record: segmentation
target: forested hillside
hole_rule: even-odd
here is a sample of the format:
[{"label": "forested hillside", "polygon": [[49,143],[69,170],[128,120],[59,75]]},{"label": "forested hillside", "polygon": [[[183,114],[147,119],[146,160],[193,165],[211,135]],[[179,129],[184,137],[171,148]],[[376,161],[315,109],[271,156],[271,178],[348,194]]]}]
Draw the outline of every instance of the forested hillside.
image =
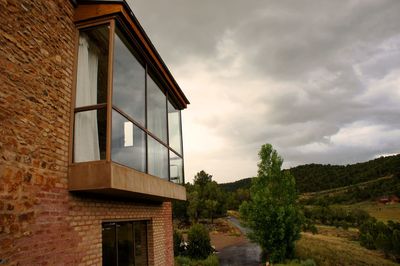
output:
[{"label": "forested hillside", "polygon": [[249,189],[251,185],[251,182],[252,178],[245,178],[234,182],[226,183],[219,184],[221,188],[228,192],[233,192],[240,188],[243,189]]},{"label": "forested hillside", "polygon": [[[323,190],[337,188],[352,185],[390,175],[396,176],[400,176],[400,154],[392,156],[382,157],[366,162],[353,164],[344,166],[342,165],[331,165],[313,164],[301,165],[287,170],[295,177],[297,189],[300,193],[311,192],[315,192]],[[219,184],[221,188],[228,192],[233,192],[240,188],[243,189],[248,189],[251,184],[251,178],[245,178],[243,179],[229,183]]]},{"label": "forested hillside", "polygon": [[295,178],[297,187],[300,193],[308,192],[312,192],[341,187],[355,184],[375,179],[383,176],[392,175],[400,175],[400,154],[394,156],[382,157],[366,162],[343,166],[339,165],[331,165],[311,164],[298,166],[288,170]]}]

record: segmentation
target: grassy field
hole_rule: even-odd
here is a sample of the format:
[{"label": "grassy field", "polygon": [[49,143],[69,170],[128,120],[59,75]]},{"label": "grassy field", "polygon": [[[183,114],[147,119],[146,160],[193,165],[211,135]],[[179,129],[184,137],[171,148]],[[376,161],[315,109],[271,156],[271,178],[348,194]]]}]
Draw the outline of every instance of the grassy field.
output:
[{"label": "grassy field", "polygon": [[400,222],[400,203],[390,204],[384,204],[376,202],[370,201],[365,201],[367,202],[363,202],[350,205],[335,205],[350,209],[362,209],[366,211],[372,216],[379,220],[386,222],[389,220],[391,220],[396,222]]},{"label": "grassy field", "polygon": [[[302,238],[296,243],[296,256],[302,259],[312,258],[319,266],[341,265],[345,266],[350,265],[364,265],[391,266],[400,265],[385,259],[383,254],[379,252],[366,249],[360,246],[358,242],[352,241],[347,238],[318,234],[314,235],[309,233],[302,233]],[[333,235],[334,228],[327,230]]]}]

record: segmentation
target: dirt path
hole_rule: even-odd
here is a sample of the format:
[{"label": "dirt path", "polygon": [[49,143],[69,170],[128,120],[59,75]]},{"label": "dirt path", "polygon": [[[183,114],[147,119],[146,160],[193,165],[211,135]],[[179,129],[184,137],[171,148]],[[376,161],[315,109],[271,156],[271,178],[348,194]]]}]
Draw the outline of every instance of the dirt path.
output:
[{"label": "dirt path", "polygon": [[[261,251],[259,247],[255,244],[250,242],[247,238],[242,235],[237,237],[236,241],[233,241],[231,239],[221,235],[222,236],[215,236],[215,241],[217,238],[219,242],[227,242],[232,241],[229,245],[223,245],[223,243],[220,244],[221,250],[216,245],[218,253],[217,254],[220,261],[220,266],[256,266],[260,265],[260,259],[259,261]],[[242,227],[237,219],[232,217],[227,217],[228,221],[234,225],[244,234],[246,233],[247,229]]]}]

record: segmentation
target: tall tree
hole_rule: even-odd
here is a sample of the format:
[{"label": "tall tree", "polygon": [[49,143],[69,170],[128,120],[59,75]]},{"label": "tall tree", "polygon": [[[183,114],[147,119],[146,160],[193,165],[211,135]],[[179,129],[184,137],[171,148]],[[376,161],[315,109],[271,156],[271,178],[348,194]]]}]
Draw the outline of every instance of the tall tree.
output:
[{"label": "tall tree", "polygon": [[294,178],[289,172],[281,170],[283,160],[277,153],[270,144],[266,144],[261,147],[259,154],[258,173],[257,177],[253,178],[250,190],[251,199],[243,203],[240,207],[240,213],[243,224],[252,230],[248,236],[253,241],[259,244],[266,259],[272,262],[277,262],[282,261],[286,258],[291,258],[294,254],[295,240],[299,239],[302,217],[296,202],[297,197]]},{"label": "tall tree", "polygon": [[207,174],[204,170],[202,170],[196,174],[194,178],[194,185],[198,185],[202,188],[203,188],[207,185],[206,184],[212,181],[212,175]]}]

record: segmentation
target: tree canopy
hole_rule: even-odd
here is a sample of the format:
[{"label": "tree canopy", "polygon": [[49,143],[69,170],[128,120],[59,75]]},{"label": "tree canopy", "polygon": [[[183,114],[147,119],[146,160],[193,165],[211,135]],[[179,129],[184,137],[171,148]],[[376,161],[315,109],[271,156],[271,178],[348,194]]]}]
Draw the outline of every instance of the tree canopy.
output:
[{"label": "tree canopy", "polygon": [[300,232],[302,217],[296,202],[297,197],[294,177],[289,172],[281,170],[283,160],[273,148],[271,144],[266,144],[261,147],[259,154],[258,173],[257,177],[253,178],[250,193],[251,199],[243,203],[240,207],[240,212],[242,220],[245,226],[252,229],[248,236],[253,241],[259,244],[267,258],[272,262],[277,262],[282,261],[286,258],[291,258],[294,254],[294,243],[300,236]]}]

